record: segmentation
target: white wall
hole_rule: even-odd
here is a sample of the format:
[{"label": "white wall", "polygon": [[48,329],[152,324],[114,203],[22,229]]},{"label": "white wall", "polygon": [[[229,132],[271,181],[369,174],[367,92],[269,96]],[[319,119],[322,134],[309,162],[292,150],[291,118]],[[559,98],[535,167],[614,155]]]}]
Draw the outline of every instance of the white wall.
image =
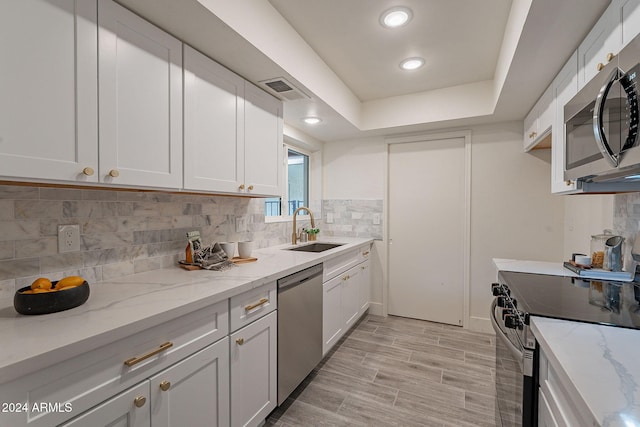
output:
[{"label": "white wall", "polygon": [[[550,151],[542,150],[531,154],[522,152],[522,122],[504,123],[472,127],[471,241],[470,302],[470,322],[465,327],[489,331],[488,313],[491,300],[489,291],[490,283],[495,280],[495,270],[491,261],[493,257],[556,261],[563,259],[563,241],[564,197],[550,195]],[[323,150],[323,186],[325,199],[384,199],[386,172],[386,145],[382,136],[363,139],[326,143]],[[386,274],[386,242],[376,241],[375,250],[378,271],[373,271],[374,282],[372,292],[373,307],[380,307],[383,300]]]},{"label": "white wall", "polygon": [[563,253],[567,259],[571,253],[582,253],[589,254],[591,235],[602,233],[604,229],[613,229],[614,201],[614,195],[586,195],[578,194],[576,195],[562,196],[565,207],[564,232],[564,249]]}]

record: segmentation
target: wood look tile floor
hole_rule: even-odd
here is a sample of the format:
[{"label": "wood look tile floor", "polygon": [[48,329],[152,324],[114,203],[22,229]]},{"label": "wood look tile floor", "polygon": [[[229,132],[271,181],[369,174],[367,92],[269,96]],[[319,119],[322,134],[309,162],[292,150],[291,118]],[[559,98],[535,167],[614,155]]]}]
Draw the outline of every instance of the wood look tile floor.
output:
[{"label": "wood look tile floor", "polygon": [[495,426],[495,336],[488,334],[468,331],[458,327],[412,319],[390,316],[386,318],[367,314],[356,326],[352,328],[283,404],[269,416],[265,425],[283,427],[304,426]]}]

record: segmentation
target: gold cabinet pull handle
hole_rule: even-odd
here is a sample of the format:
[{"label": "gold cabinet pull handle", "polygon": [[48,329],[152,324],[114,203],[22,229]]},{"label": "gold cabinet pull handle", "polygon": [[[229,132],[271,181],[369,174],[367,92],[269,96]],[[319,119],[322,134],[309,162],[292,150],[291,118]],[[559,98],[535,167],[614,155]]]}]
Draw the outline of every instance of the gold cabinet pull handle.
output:
[{"label": "gold cabinet pull handle", "polygon": [[364,256],[365,256],[369,255],[370,251],[366,251],[361,254]]},{"label": "gold cabinet pull handle", "polygon": [[236,341],[237,344],[239,345],[243,345],[244,343],[244,339],[242,338],[238,338]]},{"label": "gold cabinet pull handle", "polygon": [[269,299],[267,298],[262,298],[260,301],[254,304],[248,305],[244,307],[245,311],[250,311],[253,309],[265,304],[269,302]]},{"label": "gold cabinet pull handle", "polygon": [[616,55],[612,53],[608,53],[606,58],[609,63],[615,56]]},{"label": "gold cabinet pull handle", "polygon": [[167,391],[170,389],[171,385],[172,384],[168,381],[163,381],[159,384],[159,388],[163,391]]},{"label": "gold cabinet pull handle", "polygon": [[119,171],[116,169],[111,169],[108,175],[113,178],[115,178],[119,177]]},{"label": "gold cabinet pull handle", "polygon": [[571,180],[567,180],[566,182],[565,180],[565,184],[568,186],[572,185],[573,182]]},{"label": "gold cabinet pull handle", "polygon": [[90,176],[94,175],[94,169],[90,167],[85,167],[82,172],[83,172],[83,174],[87,176]]},{"label": "gold cabinet pull handle", "polygon": [[240,190],[244,190],[245,186],[244,184],[241,184],[239,187]]},{"label": "gold cabinet pull handle", "polygon": [[143,396],[139,396],[134,399],[134,405],[139,408],[143,407],[144,406],[146,402],[146,398]]},{"label": "gold cabinet pull handle", "polygon": [[156,349],[142,356],[138,357],[134,357],[124,361],[124,364],[129,367],[133,366],[145,360],[166,350],[173,346],[173,342],[165,342]]},{"label": "gold cabinet pull handle", "polygon": [[597,66],[597,71],[600,71],[604,68],[604,64],[602,63],[598,63]]}]

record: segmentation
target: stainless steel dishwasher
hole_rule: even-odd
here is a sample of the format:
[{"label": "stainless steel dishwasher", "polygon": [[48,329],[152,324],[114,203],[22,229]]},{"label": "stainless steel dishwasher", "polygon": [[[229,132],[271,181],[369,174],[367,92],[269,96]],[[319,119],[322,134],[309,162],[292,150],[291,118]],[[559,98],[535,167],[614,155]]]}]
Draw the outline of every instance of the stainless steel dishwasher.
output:
[{"label": "stainless steel dishwasher", "polygon": [[278,405],[282,404],[291,393],[322,359],[322,302],[323,298],[322,281],[323,264],[319,264],[283,278],[277,281],[278,309]]}]

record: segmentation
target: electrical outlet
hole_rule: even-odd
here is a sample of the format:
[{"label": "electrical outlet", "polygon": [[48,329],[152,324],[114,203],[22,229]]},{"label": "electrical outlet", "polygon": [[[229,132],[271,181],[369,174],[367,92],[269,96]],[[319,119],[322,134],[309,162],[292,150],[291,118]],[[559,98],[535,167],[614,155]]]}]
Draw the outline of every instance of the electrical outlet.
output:
[{"label": "electrical outlet", "polygon": [[374,213],[373,216],[373,224],[376,225],[380,225],[381,221],[381,217],[379,213]]},{"label": "electrical outlet", "polygon": [[72,252],[76,252],[80,250],[80,238],[79,225],[58,225],[58,253]]},{"label": "electrical outlet", "polygon": [[332,212],[328,212],[326,215],[326,223],[328,224],[332,224],[334,221],[334,216]]},{"label": "electrical outlet", "polygon": [[237,234],[238,233],[245,232],[247,231],[246,224],[246,219],[243,217],[236,217],[235,222],[235,226]]}]

